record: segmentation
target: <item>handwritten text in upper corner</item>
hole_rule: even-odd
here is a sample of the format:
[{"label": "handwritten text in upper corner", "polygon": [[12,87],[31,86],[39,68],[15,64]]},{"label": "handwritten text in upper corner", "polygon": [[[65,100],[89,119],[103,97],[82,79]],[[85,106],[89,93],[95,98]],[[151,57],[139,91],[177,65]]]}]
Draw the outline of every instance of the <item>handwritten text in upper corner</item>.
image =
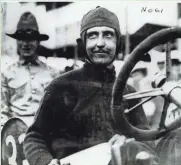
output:
[{"label": "handwritten text in upper corner", "polygon": [[141,12],[154,13],[163,13],[163,9],[161,8],[154,8],[142,7]]}]

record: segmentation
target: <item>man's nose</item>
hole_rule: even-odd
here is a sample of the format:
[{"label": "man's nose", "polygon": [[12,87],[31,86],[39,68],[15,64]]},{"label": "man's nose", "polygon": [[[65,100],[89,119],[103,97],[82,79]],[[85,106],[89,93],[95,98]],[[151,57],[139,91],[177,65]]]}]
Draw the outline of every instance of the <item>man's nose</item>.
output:
[{"label": "man's nose", "polygon": [[99,36],[97,42],[97,47],[99,47],[100,48],[105,46],[105,41],[103,37],[104,36]]},{"label": "man's nose", "polygon": [[28,41],[23,41],[22,44],[24,46],[28,46]]}]

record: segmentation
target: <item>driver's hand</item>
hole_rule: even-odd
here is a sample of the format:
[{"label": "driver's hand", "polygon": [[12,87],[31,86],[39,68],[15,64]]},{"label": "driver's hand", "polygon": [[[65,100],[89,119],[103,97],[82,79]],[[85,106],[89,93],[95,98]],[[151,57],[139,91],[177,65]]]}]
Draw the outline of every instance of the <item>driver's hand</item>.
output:
[{"label": "driver's hand", "polygon": [[52,161],[47,165],[60,165],[60,160],[56,159],[52,159]]},{"label": "driver's hand", "polygon": [[[52,159],[52,161],[47,165],[61,165],[60,160],[56,159]],[[67,164],[61,164],[64,165],[72,165],[69,163],[65,163]]]},{"label": "driver's hand", "polygon": [[131,138],[133,139],[127,138],[123,135],[119,135],[117,134],[115,135],[110,139],[108,143],[110,144],[111,148],[112,160],[112,164],[117,165],[121,165],[123,164],[122,159],[121,153],[121,149],[123,145],[134,140],[135,139]]},{"label": "driver's hand", "polygon": [[123,135],[119,135],[117,134],[115,135],[110,139],[108,143],[112,146],[115,144],[118,144],[120,147],[126,143],[131,142],[129,141],[133,141],[136,139],[132,138],[127,138]]}]

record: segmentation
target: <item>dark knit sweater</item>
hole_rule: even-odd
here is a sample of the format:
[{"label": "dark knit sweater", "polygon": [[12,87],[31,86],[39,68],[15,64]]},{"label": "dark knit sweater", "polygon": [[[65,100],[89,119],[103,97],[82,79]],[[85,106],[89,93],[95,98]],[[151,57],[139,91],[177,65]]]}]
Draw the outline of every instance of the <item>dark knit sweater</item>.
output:
[{"label": "dark knit sweater", "polygon": [[[121,134],[121,130],[114,129],[113,122],[110,113],[110,105],[112,89],[115,78],[115,71],[114,67],[111,69],[96,67],[86,63],[83,68],[72,71],[62,75],[53,80],[47,89],[41,103],[37,114],[36,114],[34,122],[27,132],[24,142],[24,149],[25,155],[31,165],[46,165],[54,158],[62,158],[79,151],[100,143],[107,142],[113,135],[117,133]],[[142,108],[138,108],[140,109],[129,113],[128,117],[134,126],[138,126],[147,127],[147,121]],[[137,101],[123,102],[125,108],[131,107],[137,103]],[[123,94],[134,92],[134,89],[127,85]]]}]

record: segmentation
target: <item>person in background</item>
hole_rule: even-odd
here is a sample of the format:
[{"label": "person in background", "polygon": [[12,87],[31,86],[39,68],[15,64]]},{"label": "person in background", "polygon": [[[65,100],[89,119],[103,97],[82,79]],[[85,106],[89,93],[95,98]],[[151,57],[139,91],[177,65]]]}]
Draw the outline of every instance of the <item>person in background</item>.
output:
[{"label": "person in background", "polygon": [[[132,82],[132,86],[138,91],[144,91],[151,90],[152,88],[152,82],[151,78],[148,74],[150,67],[149,69],[150,65],[151,67],[150,62],[139,61],[133,69],[131,74],[131,78],[130,85]],[[148,121],[151,127],[152,125],[152,119],[156,111],[156,107],[153,99],[147,102],[142,105],[145,113],[147,117]],[[143,98],[142,100],[144,100]]]},{"label": "person in background", "polygon": [[[132,71],[129,79],[128,80],[128,84],[129,84],[135,88],[136,90],[137,91],[149,89],[151,88],[151,82],[149,78],[150,69],[151,65],[151,57],[149,53],[146,53],[135,66]],[[124,57],[125,61],[129,55],[129,54]]]},{"label": "person in background", "polygon": [[[175,81],[179,81],[181,78],[181,56],[179,51],[178,50],[174,50],[170,52],[171,54],[171,64],[172,62],[171,75],[172,73],[171,79]],[[166,57],[165,53],[163,53],[158,57],[157,61],[157,65],[159,69],[159,72],[165,75],[166,74],[165,65]]]},{"label": "person in background", "polygon": [[[172,66],[171,73],[171,80],[178,82],[181,82],[181,55],[179,51],[175,50],[173,51],[171,51]],[[181,115],[181,109],[176,106],[175,104],[171,103],[168,109],[166,123],[167,124],[172,122],[176,119]]]},{"label": "person in background", "polygon": [[181,81],[181,53],[180,55],[181,52],[174,50],[176,51],[172,51],[171,53],[172,65],[172,70],[171,71],[172,75],[172,79],[175,81]]},{"label": "person in background", "polygon": [[[117,56],[121,45],[120,39],[121,35],[119,21],[116,15],[107,9],[98,6],[83,16],[81,23],[81,28],[80,32],[82,44],[84,49],[86,61],[83,67],[66,73],[54,79],[47,89],[40,105],[33,124],[28,129],[24,142],[24,150],[25,156],[31,165],[56,165],[61,164],[59,160],[65,157],[98,144],[110,141],[111,145],[116,143],[118,141],[125,145],[123,153],[123,165],[130,164],[130,165],[135,164],[136,155],[140,152],[144,151],[151,155],[152,162],[156,161],[152,147],[143,143],[135,141],[132,143],[126,143],[126,139],[131,137],[125,135],[128,130],[121,130],[119,126],[115,126],[113,119],[111,115],[110,107],[112,96],[113,85],[116,77],[115,69],[113,62]],[[141,106],[134,111],[130,112],[127,116],[129,121],[136,127],[148,129],[147,119]],[[138,100],[132,100],[130,101],[124,101],[123,104],[125,109],[130,108],[138,103]],[[128,85],[125,88],[124,94],[135,92],[134,88]]]},{"label": "person in background", "polygon": [[[179,51],[178,50],[174,50],[170,52],[171,58],[171,62],[172,64],[171,69],[170,71],[171,75],[170,79],[173,81],[177,81],[175,82],[181,81],[181,56]],[[165,52],[159,55],[157,59],[157,65],[159,69],[159,70],[156,74],[157,80],[164,80],[166,77],[166,65],[165,60],[166,62],[166,56]],[[173,122],[179,115],[180,117],[181,111],[180,113],[180,108],[178,108],[175,104],[171,103],[168,109],[166,121],[166,124]],[[159,123],[162,108],[164,100],[162,99],[164,98],[157,98],[156,105],[157,109],[161,112],[156,111],[158,112],[156,113],[153,121],[154,125],[157,125],[158,127],[158,121]]]},{"label": "person in background", "polygon": [[147,88],[145,87],[149,85],[150,84],[145,84],[143,85],[147,85],[143,87],[142,84],[143,84],[142,82],[144,81],[148,74],[148,67],[146,67],[150,64],[142,61],[140,61],[140,63],[139,61],[133,69],[131,73],[132,85],[137,91],[144,90],[143,88]]},{"label": "person in background", "polygon": [[19,56],[19,60],[11,65],[2,73],[1,78],[1,125],[3,126],[7,120],[13,117],[18,117],[25,121],[26,125],[30,125],[32,122],[35,114],[38,108],[40,101],[43,96],[45,89],[52,79],[58,75],[58,71],[48,66],[44,63],[38,59],[37,51],[39,47],[41,41],[48,40],[49,36],[45,34],[40,34],[37,22],[35,17],[31,12],[26,12],[22,14],[18,23],[16,32],[13,34],[6,34],[10,37],[17,40],[17,52]]},{"label": "person in background", "polygon": [[157,64],[159,71],[163,72],[165,68],[165,60],[159,59],[157,62]]}]

